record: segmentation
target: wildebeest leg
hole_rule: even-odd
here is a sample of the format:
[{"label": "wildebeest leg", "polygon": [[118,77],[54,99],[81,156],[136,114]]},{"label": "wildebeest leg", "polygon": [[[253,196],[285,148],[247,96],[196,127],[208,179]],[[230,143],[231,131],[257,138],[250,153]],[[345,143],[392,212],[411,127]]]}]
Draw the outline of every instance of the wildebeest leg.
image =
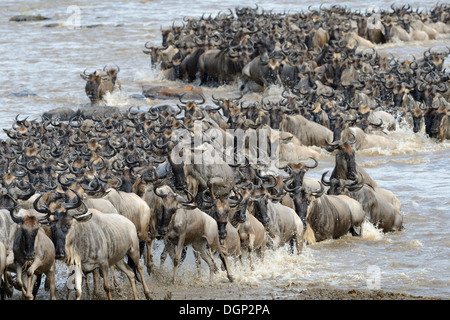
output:
[{"label": "wildebeest leg", "polygon": [[[77,266],[74,266],[73,281],[76,292],[76,300],[80,300],[82,295],[82,282],[83,278],[81,269]],[[70,299],[71,289],[68,290],[67,300],[69,300]]]},{"label": "wildebeest leg", "polygon": [[196,263],[197,273],[198,271],[198,276],[200,279],[201,273],[201,262],[199,252],[198,252],[195,250],[193,250],[194,255]]},{"label": "wildebeest leg", "polygon": [[113,278],[113,283],[116,293],[119,293],[117,294],[121,295],[120,285],[119,284],[115,270],[115,266],[113,266],[111,267],[111,271]]},{"label": "wildebeest leg", "polygon": [[294,244],[295,240],[294,239],[290,239],[289,242],[289,253],[292,254],[294,253],[294,246],[295,242]]},{"label": "wildebeest leg", "polygon": [[138,298],[136,286],[135,281],[135,276],[133,270],[121,260],[115,265],[124,273],[125,273],[129,280],[132,288],[134,300],[138,300],[140,298]]},{"label": "wildebeest leg", "polygon": [[173,252],[174,248],[171,242],[166,240],[165,243],[163,251],[161,252],[160,259],[160,267],[162,267],[163,266],[167,256],[167,253],[169,253],[169,255],[172,255],[172,250]]},{"label": "wildebeest leg", "polygon": [[[35,298],[38,292],[41,282],[42,278],[42,274],[38,274],[40,275],[37,275],[37,278],[35,284],[34,284],[32,293],[34,298]],[[1,282],[1,278],[0,280]]]},{"label": "wildebeest leg", "polygon": [[147,241],[146,240],[147,252],[147,260],[146,258],[147,273],[150,275],[154,265],[153,262],[153,248],[156,238],[149,235],[149,237]]},{"label": "wildebeest leg", "polygon": [[107,265],[103,265],[102,264],[101,269],[103,276],[103,286],[108,298],[108,300],[112,300],[111,292],[110,291],[109,272],[109,268]]},{"label": "wildebeest leg", "polygon": [[179,237],[176,254],[173,260],[174,264],[173,282],[175,283],[177,269],[179,264],[181,253],[184,246],[185,239],[185,235],[180,235]]},{"label": "wildebeest leg", "polygon": [[219,256],[222,262],[226,269],[227,275],[228,278],[230,282],[234,282],[232,281],[234,280],[231,274],[227,257],[222,251],[221,253],[220,251]]},{"label": "wildebeest leg", "polygon": [[351,232],[352,236],[360,236],[355,230],[354,226],[352,226],[349,231]]},{"label": "wildebeest leg", "polygon": [[27,283],[26,290],[24,295],[26,300],[33,300],[32,289],[33,289],[32,282],[34,274],[34,271],[30,273],[27,272],[26,277]]},{"label": "wildebeest leg", "polygon": [[164,266],[163,265],[167,256],[168,253],[170,257],[173,260],[175,256],[176,251],[175,250],[175,244],[170,241],[166,240],[165,241],[165,245],[163,250],[160,256],[160,266]]},{"label": "wildebeest leg", "polygon": [[44,274],[46,274],[46,283],[49,282],[50,298],[52,300],[56,300],[55,291],[56,287],[55,282],[55,271],[56,267],[55,266],[55,262],[53,262],[52,266],[48,272]]},{"label": "wildebeest leg", "polygon": [[253,253],[254,243],[255,235],[251,234],[249,234],[248,237],[248,250],[250,262],[250,266],[251,270],[254,270],[254,266]]},{"label": "wildebeest leg", "polygon": [[98,279],[100,276],[98,269],[94,269],[92,273],[93,279],[93,293],[94,295],[98,295]]},{"label": "wildebeest leg", "polygon": [[203,242],[199,243],[194,243],[193,246],[194,250],[198,252],[198,253],[204,261],[208,264],[210,271],[210,281],[214,280],[213,279],[213,275],[217,270],[217,268],[212,258],[212,256],[209,248],[207,248],[206,242]]},{"label": "wildebeest leg", "polygon": [[[137,272],[136,266],[133,260],[129,256],[128,259],[127,263],[134,272],[137,280],[139,282],[141,282],[140,276]],[[143,252],[145,247],[146,241],[139,241],[139,256],[142,256]]]},{"label": "wildebeest leg", "polygon": [[17,290],[21,290],[23,295],[27,294],[26,293],[23,287],[23,282],[22,278],[23,272],[22,267],[20,264],[16,263],[16,280],[14,285]]},{"label": "wildebeest leg", "polygon": [[[134,262],[139,275],[142,280],[141,282],[143,287],[144,293],[147,300],[151,299],[149,290],[143,275],[143,268],[140,261],[140,255],[137,244],[131,247],[127,253],[127,254]],[[134,299],[138,299],[137,296],[136,287],[135,289],[134,279],[130,279],[130,277],[129,276],[130,282],[134,287],[133,291],[134,290],[136,298]]]}]

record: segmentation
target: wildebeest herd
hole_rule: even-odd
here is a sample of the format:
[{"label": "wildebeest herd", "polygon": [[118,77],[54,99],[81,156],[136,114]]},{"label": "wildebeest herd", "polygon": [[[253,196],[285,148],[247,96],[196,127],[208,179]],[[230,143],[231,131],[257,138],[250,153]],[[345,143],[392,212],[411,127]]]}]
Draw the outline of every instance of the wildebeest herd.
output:
[{"label": "wildebeest herd", "polygon": [[[426,51],[421,58],[402,59],[380,55],[372,45],[401,40],[434,39],[449,32],[450,5],[441,4],[428,11],[414,10],[408,5],[370,13],[352,12],[340,6],[283,14],[247,7],[207,17],[183,19],[183,25],[162,30],[162,47],[144,45],[153,65],[159,67],[168,79],[193,82],[211,86],[239,81],[241,92],[233,98],[210,97],[214,106],[206,103],[206,98],[191,100],[180,97],[179,103],[158,105],[146,111],[131,107],[127,110],[98,106],[105,94],[120,86],[118,66],[80,75],[86,82],[86,92],[94,106],[67,113],[45,113],[40,120],[16,119],[10,129],[3,129],[9,138],[1,141],[0,171],[2,187],[0,202],[0,261],[1,297],[11,296],[15,287],[27,299],[33,299],[45,273],[45,286],[55,299],[55,260],[65,261],[71,273],[67,286],[69,294],[74,288],[77,300],[81,298],[83,281],[89,273],[102,278],[107,297],[112,299],[110,277],[117,286],[115,267],[129,278],[134,300],[138,298],[136,279],[140,280],[146,298],[151,298],[143,272],[144,265],[150,275],[154,269],[153,247],[156,240],[164,243],[161,266],[168,253],[173,261],[173,281],[187,246],[192,246],[198,264],[202,259],[209,265],[211,281],[217,268],[213,255],[218,255],[231,282],[233,273],[228,260],[230,256],[241,256],[246,249],[253,269],[255,251],[263,263],[265,249],[286,245],[293,254],[301,254],[303,246],[328,239],[336,239],[348,233],[361,237],[363,221],[368,221],[385,232],[400,231],[403,226],[401,205],[393,192],[380,187],[356,161],[356,151],[369,148],[394,149],[397,141],[388,133],[400,125],[410,125],[415,133],[424,129],[430,139],[449,139],[449,77],[442,66],[450,51]],[[264,100],[245,102],[242,97],[256,85],[265,88],[271,85],[283,86],[279,101]],[[336,154],[335,167],[330,176],[325,171],[320,179],[308,178],[307,171],[317,167],[321,154],[318,149]]]}]

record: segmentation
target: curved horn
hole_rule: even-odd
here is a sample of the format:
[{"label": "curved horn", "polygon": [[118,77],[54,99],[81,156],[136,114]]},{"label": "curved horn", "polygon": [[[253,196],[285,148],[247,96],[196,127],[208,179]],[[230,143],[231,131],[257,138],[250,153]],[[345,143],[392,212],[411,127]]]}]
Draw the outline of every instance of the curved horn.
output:
[{"label": "curved horn", "polygon": [[328,172],[329,172],[328,170],[322,174],[321,180],[322,184],[326,186],[330,186],[331,185],[330,181],[326,181],[325,178]]},{"label": "curved horn", "polygon": [[66,211],[77,208],[83,203],[82,198],[79,194],[78,192],[71,188],[68,189],[73,192],[76,196],[77,200],[75,203],[67,203],[67,202],[62,204],[63,207]]},{"label": "curved horn", "polygon": [[311,192],[312,195],[316,198],[320,197],[321,196],[322,196],[325,191],[325,188],[323,184],[321,182],[320,185],[320,189],[312,191]]},{"label": "curved horn", "polygon": [[14,222],[18,224],[22,223],[24,219],[22,217],[15,215],[15,211],[17,207],[17,201],[9,194],[5,195],[7,196],[11,199],[13,203],[10,207],[6,208],[10,213],[11,218]]},{"label": "curved horn", "polygon": [[308,158],[311,159],[314,161],[314,165],[310,166],[304,165],[305,168],[310,169],[316,168],[318,165],[318,161],[313,157]]}]

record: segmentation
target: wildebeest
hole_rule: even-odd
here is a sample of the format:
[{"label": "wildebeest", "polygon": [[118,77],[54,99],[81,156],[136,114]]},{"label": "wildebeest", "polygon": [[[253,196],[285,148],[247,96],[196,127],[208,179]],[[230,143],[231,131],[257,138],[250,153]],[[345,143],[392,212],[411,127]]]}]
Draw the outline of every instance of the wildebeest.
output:
[{"label": "wildebeest", "polygon": [[263,225],[268,232],[268,235],[272,241],[272,245],[275,249],[287,243],[293,244],[294,242],[297,250],[297,254],[301,254],[303,247],[303,235],[304,231],[303,226],[303,222],[294,210],[280,203],[276,203],[269,199],[269,194],[258,190],[252,197],[251,208],[250,213],[254,215]]},{"label": "wildebeest", "polygon": [[354,227],[360,227],[364,219],[364,212],[360,204],[356,201],[346,196],[337,196],[324,194],[325,188],[322,184],[320,190],[314,190],[303,187],[296,191],[293,196],[295,206],[297,214],[305,219],[309,228],[311,228],[314,234],[314,237],[307,236],[307,241],[312,243],[329,239],[336,239],[346,234],[350,231],[355,234]]},{"label": "wildebeest", "polygon": [[223,49],[215,49],[207,50],[200,55],[198,63],[200,77],[201,81],[200,85],[202,85],[213,82],[222,85],[234,81],[236,75],[240,74],[244,64],[244,60],[235,52],[230,48],[227,47]]},{"label": "wildebeest", "polygon": [[175,281],[182,251],[184,246],[192,245],[192,247],[208,265],[210,270],[210,281],[213,277],[213,273],[218,270],[213,260],[210,249],[218,252],[227,272],[228,280],[233,281],[226,254],[224,252],[219,240],[218,226],[215,220],[206,213],[197,208],[183,207],[183,203],[188,202],[175,193],[169,186],[163,186],[155,189],[156,194],[164,199],[163,206],[163,214],[160,222],[158,225],[158,233],[166,238],[178,247],[173,260],[174,266],[173,281]]},{"label": "wildebeest", "polygon": [[347,195],[351,198],[356,200],[360,203],[369,222],[386,232],[395,231],[401,231],[403,224],[403,217],[401,214],[399,205],[397,201],[390,202],[387,198],[385,191],[377,192],[377,188],[365,184],[363,179],[359,174],[357,180],[337,179],[331,179],[329,183],[331,184],[330,189],[333,194],[342,194]]},{"label": "wildebeest", "polygon": [[107,200],[116,208],[118,213],[129,219],[135,226],[137,231],[137,235],[140,241],[145,241],[147,248],[149,251],[150,245],[149,230],[150,228],[154,229],[154,226],[150,225],[155,223],[151,215],[150,208],[146,202],[140,197],[134,193],[119,191],[113,188],[110,188],[105,191],[105,195],[103,195],[102,199]]},{"label": "wildebeest", "polygon": [[410,41],[410,37],[408,33],[405,29],[400,26],[389,20],[390,21],[382,21],[383,24],[385,29],[385,38],[386,42],[402,41],[407,42],[405,41]]},{"label": "wildebeest", "polygon": [[[139,245],[136,228],[132,222],[123,216],[114,214],[104,214],[95,209],[88,209],[77,192],[71,190],[76,196],[76,201],[70,200],[55,207],[39,206],[40,197],[35,200],[35,209],[39,212],[49,214],[54,217],[53,222],[53,240],[56,251],[56,259],[63,260],[74,270],[73,281],[77,300],[81,299],[82,289],[81,290],[82,273],[89,273],[100,267],[104,282],[104,288],[109,300],[112,299],[109,280],[109,271],[112,266],[116,266],[127,275],[132,288],[134,299],[138,299],[134,273],[125,263],[123,258],[128,255],[134,262],[141,278],[145,297],[150,298],[149,291],[144,279],[142,267],[139,258]],[[74,210],[82,207],[81,211]]]},{"label": "wildebeest", "polygon": [[430,137],[435,138],[441,140],[450,139],[450,123],[449,119],[450,113],[444,106],[440,106],[439,108],[435,108],[431,107],[424,113],[425,127],[426,132]]},{"label": "wildebeest", "polygon": [[6,280],[6,248],[2,241],[0,241],[0,299],[4,301],[4,294],[5,296],[4,288]]},{"label": "wildebeest", "polygon": [[106,65],[102,70],[95,70],[92,74],[87,74],[86,70],[80,75],[82,79],[86,81],[85,91],[92,104],[98,104],[105,96],[107,92],[112,93],[115,88],[121,89],[121,84],[117,77],[118,72],[119,73],[120,69],[119,67],[106,69]]},{"label": "wildebeest", "polygon": [[247,206],[250,201],[251,192],[247,189],[245,190],[242,199],[242,203],[237,208],[237,210],[233,210],[229,218],[231,224],[237,228],[241,243],[241,249],[247,248],[248,250],[250,262],[250,267],[253,271],[254,267],[253,251],[257,251],[261,262],[263,259],[266,246],[266,233],[263,224],[253,215],[247,210]]},{"label": "wildebeest", "polygon": [[266,88],[273,84],[282,84],[280,76],[281,70],[281,66],[278,60],[266,54],[261,55],[256,57],[242,68],[242,72],[244,83],[240,89],[243,90],[246,82],[252,81],[261,86]]},{"label": "wildebeest", "polygon": [[[55,247],[51,239],[48,237],[40,226],[40,222],[48,220],[48,214],[44,216],[40,216],[28,210],[12,208],[10,210],[11,217],[18,226],[14,239],[13,249],[18,288],[21,289],[24,296],[27,300],[33,299],[33,289],[35,281],[35,276],[42,274],[46,274],[46,283],[48,283],[50,294],[50,299],[56,300],[55,291]],[[22,280],[22,275],[25,275],[25,285]]]},{"label": "wildebeest", "polygon": [[371,178],[367,172],[356,163],[356,155],[354,150],[348,142],[339,141],[332,144],[332,146],[329,150],[333,149],[337,150],[335,158],[335,166],[331,175],[331,178],[344,179],[348,179],[353,180],[357,178],[358,174],[361,174],[363,177],[365,182],[373,187],[377,187],[378,185],[375,180]]},{"label": "wildebeest", "polygon": [[280,125],[280,131],[286,131],[292,134],[299,139],[302,145],[309,146],[317,146],[324,147],[327,145],[327,141],[333,141],[333,132],[329,129],[313,121],[307,119],[301,115],[294,115],[292,116],[285,116]]}]

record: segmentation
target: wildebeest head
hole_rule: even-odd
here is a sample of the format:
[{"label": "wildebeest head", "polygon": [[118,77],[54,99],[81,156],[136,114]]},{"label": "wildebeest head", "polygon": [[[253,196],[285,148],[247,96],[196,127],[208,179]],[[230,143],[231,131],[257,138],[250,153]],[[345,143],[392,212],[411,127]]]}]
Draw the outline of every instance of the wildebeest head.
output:
[{"label": "wildebeest head", "polygon": [[113,87],[117,84],[115,83],[119,84],[117,78],[117,76],[120,71],[120,70],[119,66],[116,66],[116,68],[107,68],[107,66],[105,66],[103,70],[104,71],[106,72],[108,76],[108,81],[109,79],[112,83]]},{"label": "wildebeest head", "polygon": [[154,187],[154,193],[163,200],[162,207],[162,214],[157,224],[157,232],[162,236],[167,235],[169,229],[169,225],[172,217],[178,209],[184,206],[189,206],[196,207],[192,204],[194,200],[192,195],[185,188],[185,192],[187,196],[188,201],[175,192],[173,190],[170,186],[166,185],[159,185]]},{"label": "wildebeest head", "polygon": [[364,180],[362,175],[358,175],[357,179],[354,180],[346,179],[330,178],[330,180],[326,182],[325,178],[328,172],[328,170],[322,174],[321,182],[324,185],[329,187],[327,194],[331,195],[335,195],[346,194],[346,190],[353,192],[358,190],[362,188],[364,184]]},{"label": "wildebeest head", "polygon": [[219,239],[225,239],[227,235],[226,225],[227,225],[231,211],[235,209],[239,203],[239,201],[231,198],[217,198],[214,192],[214,186],[224,186],[225,182],[223,178],[218,177],[216,178],[212,178],[208,180],[208,186],[211,199],[211,206],[208,210],[209,215],[214,218],[217,223],[218,229]]},{"label": "wildebeest head", "polygon": [[86,74],[86,70],[79,76],[86,81],[85,91],[88,97],[93,104],[98,103],[101,99],[103,95],[101,91],[101,87],[102,81],[108,81],[108,75],[103,70],[97,70],[90,74]]},{"label": "wildebeest head", "polygon": [[301,219],[303,223],[304,227],[306,227],[306,223],[308,208],[313,199],[322,196],[325,190],[323,184],[320,184],[320,189],[316,190],[312,190],[306,187],[302,187],[291,194],[294,203],[294,207],[297,214]]},{"label": "wildebeest head", "polygon": [[[65,247],[66,243],[66,238],[75,220],[81,222],[87,221],[91,218],[92,214],[88,209],[86,205],[77,191],[70,189],[69,190],[75,194],[75,200],[66,194],[64,195],[59,194],[50,199],[50,204],[39,205],[40,200],[46,194],[42,194],[37,198],[36,198],[33,204],[34,209],[39,212],[45,213],[49,216],[53,216],[52,224],[52,240],[55,246],[55,258],[61,260],[66,259],[66,251]],[[56,199],[65,198],[65,202],[57,203]],[[81,211],[76,211],[68,212],[71,210],[79,208],[82,207]]]},{"label": "wildebeest head", "polygon": [[445,134],[447,117],[447,111],[444,105],[437,108],[429,108],[425,114],[425,118],[426,132],[431,138],[445,139]]},{"label": "wildebeest head", "polygon": [[253,213],[256,218],[261,222],[266,229],[269,227],[270,222],[270,218],[268,212],[268,202],[269,198],[268,194],[264,194],[264,193],[257,189],[255,192],[254,196],[251,198],[253,207]]},{"label": "wildebeest head", "polygon": [[342,141],[337,141],[339,142],[333,144],[333,148],[338,150],[335,157],[335,167],[332,176],[334,177],[346,179],[352,179],[352,180],[357,178],[356,159],[355,152],[348,141],[342,143]]},{"label": "wildebeest head", "polygon": [[257,169],[256,172],[258,183],[254,188],[252,196],[250,197],[253,208],[253,212],[255,216],[263,225],[267,230],[270,226],[271,220],[269,214],[269,200],[271,197],[271,193],[275,187],[278,183],[278,179],[273,175],[262,175]]},{"label": "wildebeest head", "polygon": [[284,186],[284,190],[288,192],[295,192],[300,189],[303,185],[303,179],[306,172],[310,169],[316,168],[318,166],[318,162],[315,158],[311,157],[311,158],[314,162],[314,164],[310,166],[301,163],[293,164],[289,165],[287,168],[290,172],[290,176],[289,177],[286,181]]},{"label": "wildebeest head", "polygon": [[48,215],[42,216],[37,216],[27,210],[21,209],[19,210],[19,214],[16,214],[17,208],[17,202],[10,196],[14,204],[9,208],[10,214],[13,221],[19,225],[19,227],[15,235],[14,243],[13,247],[14,255],[18,257],[22,257],[26,261],[30,261],[34,260],[35,256],[35,243],[36,237],[40,227],[40,222],[43,222],[47,220],[49,216]]},{"label": "wildebeest head", "polygon": [[263,55],[262,54],[260,58],[261,64],[261,71],[265,80],[268,84],[275,84],[279,83],[281,70],[281,66],[278,60],[274,57]]},{"label": "wildebeest head", "polygon": [[415,133],[419,132],[421,128],[421,124],[423,117],[423,112],[420,108],[416,106],[411,112],[413,121],[413,132]]},{"label": "wildebeest head", "polygon": [[234,215],[232,217],[232,224],[234,225],[237,223],[243,223],[246,221],[247,217],[246,211],[247,211],[249,201],[253,191],[253,184],[249,183],[250,188],[244,187],[243,187],[240,192],[239,190],[235,190],[236,194],[238,197],[238,203],[240,200],[240,202],[236,207],[234,211]]},{"label": "wildebeest head", "polygon": [[106,68],[106,66],[101,70],[95,70],[92,74],[87,74],[86,70],[80,75],[82,79],[86,81],[85,91],[87,95],[93,104],[99,103],[107,92],[112,93],[117,83],[120,88],[120,83],[117,78],[117,75],[120,69],[117,65],[117,68]]}]

